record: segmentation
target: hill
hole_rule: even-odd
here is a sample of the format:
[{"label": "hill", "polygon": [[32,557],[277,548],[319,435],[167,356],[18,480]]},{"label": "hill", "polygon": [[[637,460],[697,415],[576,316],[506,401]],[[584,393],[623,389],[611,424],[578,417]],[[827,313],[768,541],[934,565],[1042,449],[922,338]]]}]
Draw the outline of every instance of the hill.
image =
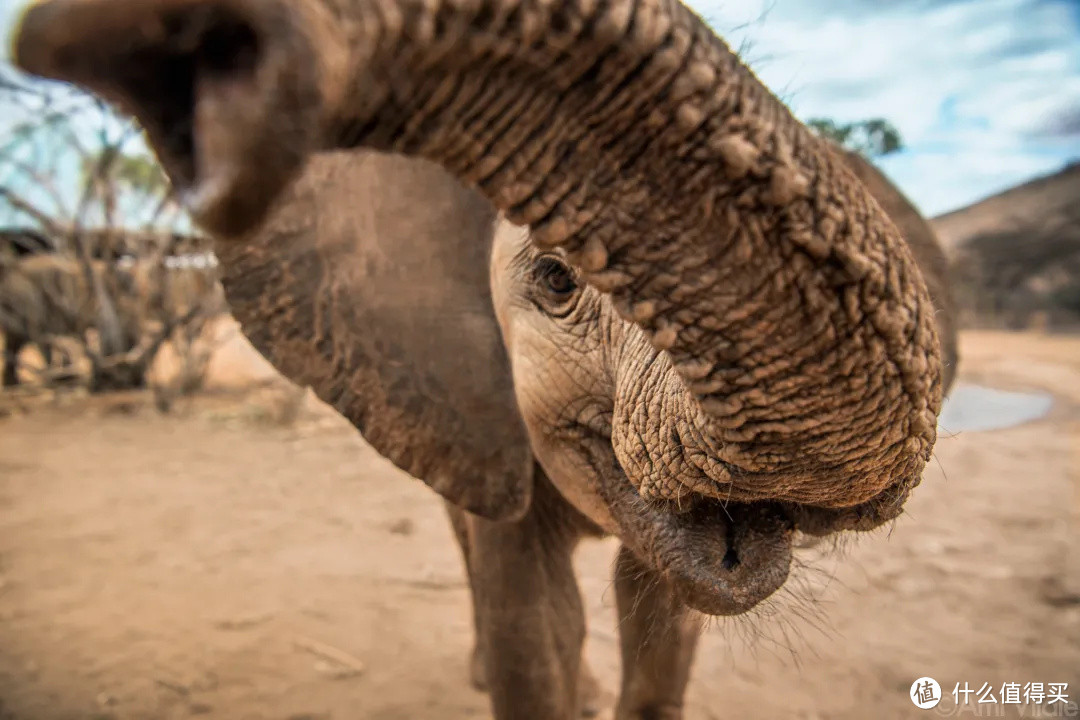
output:
[{"label": "hill", "polygon": [[1034,325],[1061,327],[1080,326],[1080,163],[1073,163],[1057,173],[1030,181],[969,206],[940,216],[931,221],[951,259],[954,279],[954,292],[963,325],[1019,328]]}]

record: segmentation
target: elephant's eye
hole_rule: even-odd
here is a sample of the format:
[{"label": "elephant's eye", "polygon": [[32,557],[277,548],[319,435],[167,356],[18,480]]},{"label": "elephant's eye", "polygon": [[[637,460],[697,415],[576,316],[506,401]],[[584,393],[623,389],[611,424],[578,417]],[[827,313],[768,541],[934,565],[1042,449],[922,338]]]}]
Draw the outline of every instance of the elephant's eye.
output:
[{"label": "elephant's eye", "polygon": [[541,256],[535,260],[533,275],[543,302],[544,309],[555,314],[564,314],[570,310],[569,305],[576,293],[578,287],[570,268],[558,258],[551,256]]},{"label": "elephant's eye", "polygon": [[576,285],[568,267],[558,260],[550,257],[545,257],[538,260],[537,272],[547,290],[556,295],[568,295],[576,289]]}]

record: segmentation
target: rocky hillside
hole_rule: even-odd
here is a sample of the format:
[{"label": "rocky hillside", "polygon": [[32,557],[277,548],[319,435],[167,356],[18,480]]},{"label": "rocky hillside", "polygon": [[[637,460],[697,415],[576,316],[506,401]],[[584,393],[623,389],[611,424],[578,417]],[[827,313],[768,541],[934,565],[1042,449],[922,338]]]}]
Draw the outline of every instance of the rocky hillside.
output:
[{"label": "rocky hillside", "polygon": [[953,264],[955,297],[959,306],[962,325],[1019,328],[1031,326],[1080,327],[1080,163],[1073,163],[1058,173],[1031,181],[962,209],[935,218],[932,222]]}]

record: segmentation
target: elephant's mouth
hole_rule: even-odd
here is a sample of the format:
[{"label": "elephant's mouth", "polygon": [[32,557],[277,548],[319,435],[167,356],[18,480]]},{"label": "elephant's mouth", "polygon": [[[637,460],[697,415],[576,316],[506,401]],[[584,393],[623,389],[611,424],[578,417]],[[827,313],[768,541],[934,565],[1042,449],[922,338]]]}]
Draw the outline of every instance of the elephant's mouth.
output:
[{"label": "elephant's mouth", "polygon": [[781,502],[727,502],[695,495],[680,506],[643,500],[607,446],[600,440],[591,450],[592,467],[600,477],[598,490],[618,527],[620,539],[644,561],[661,572],[687,605],[708,615],[737,615],[748,611],[782,587],[789,575],[796,531],[809,535],[825,535],[846,530],[863,531],[877,527],[896,514],[882,511],[882,507],[901,507],[903,501],[877,502],[846,509],[826,509]]},{"label": "elephant's mouth", "polygon": [[667,506],[642,499],[610,450],[610,442],[597,438],[589,446],[590,464],[598,477],[597,490],[610,511],[621,539],[641,560],[660,571],[687,605],[701,612],[712,615],[736,615],[748,611],[781,587],[788,577],[796,525],[793,517],[781,503],[725,503],[711,498],[695,497],[682,507]]}]

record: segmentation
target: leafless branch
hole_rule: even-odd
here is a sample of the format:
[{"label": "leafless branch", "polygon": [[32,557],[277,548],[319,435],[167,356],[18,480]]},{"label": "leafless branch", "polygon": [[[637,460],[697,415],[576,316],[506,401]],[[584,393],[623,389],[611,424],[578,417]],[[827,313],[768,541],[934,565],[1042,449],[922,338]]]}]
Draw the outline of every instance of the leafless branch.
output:
[{"label": "leafless branch", "polygon": [[56,214],[61,216],[60,223],[66,225],[70,225],[72,218],[54,180],[46,175],[38,171],[29,163],[14,157],[6,157],[2,160],[12,165],[17,171],[31,180],[39,187],[48,194],[56,209]]},{"label": "leafless branch", "polygon": [[[184,327],[205,311],[205,303],[201,301],[194,304],[180,316],[168,316],[162,326],[139,353],[134,355],[133,365],[140,366],[149,362],[178,327]],[[140,348],[136,348],[129,355],[133,354]]]},{"label": "leafless branch", "polygon": [[[109,356],[124,346],[119,316],[114,303],[105,287],[104,278],[93,272],[90,254],[86,241],[84,231],[86,214],[94,195],[107,177],[124,144],[130,137],[134,129],[130,125],[117,141],[104,146],[85,181],[82,195],[76,212],[72,240],[88,286],[92,288],[98,309],[100,324],[98,329],[104,353]],[[107,210],[105,231],[110,234],[114,229],[111,209]]]},{"label": "leafless branch", "polygon": [[0,196],[14,209],[28,216],[41,225],[43,229],[50,233],[60,234],[64,233],[64,228],[60,225],[47,213],[41,210],[35,205],[7,187],[0,186]]}]

